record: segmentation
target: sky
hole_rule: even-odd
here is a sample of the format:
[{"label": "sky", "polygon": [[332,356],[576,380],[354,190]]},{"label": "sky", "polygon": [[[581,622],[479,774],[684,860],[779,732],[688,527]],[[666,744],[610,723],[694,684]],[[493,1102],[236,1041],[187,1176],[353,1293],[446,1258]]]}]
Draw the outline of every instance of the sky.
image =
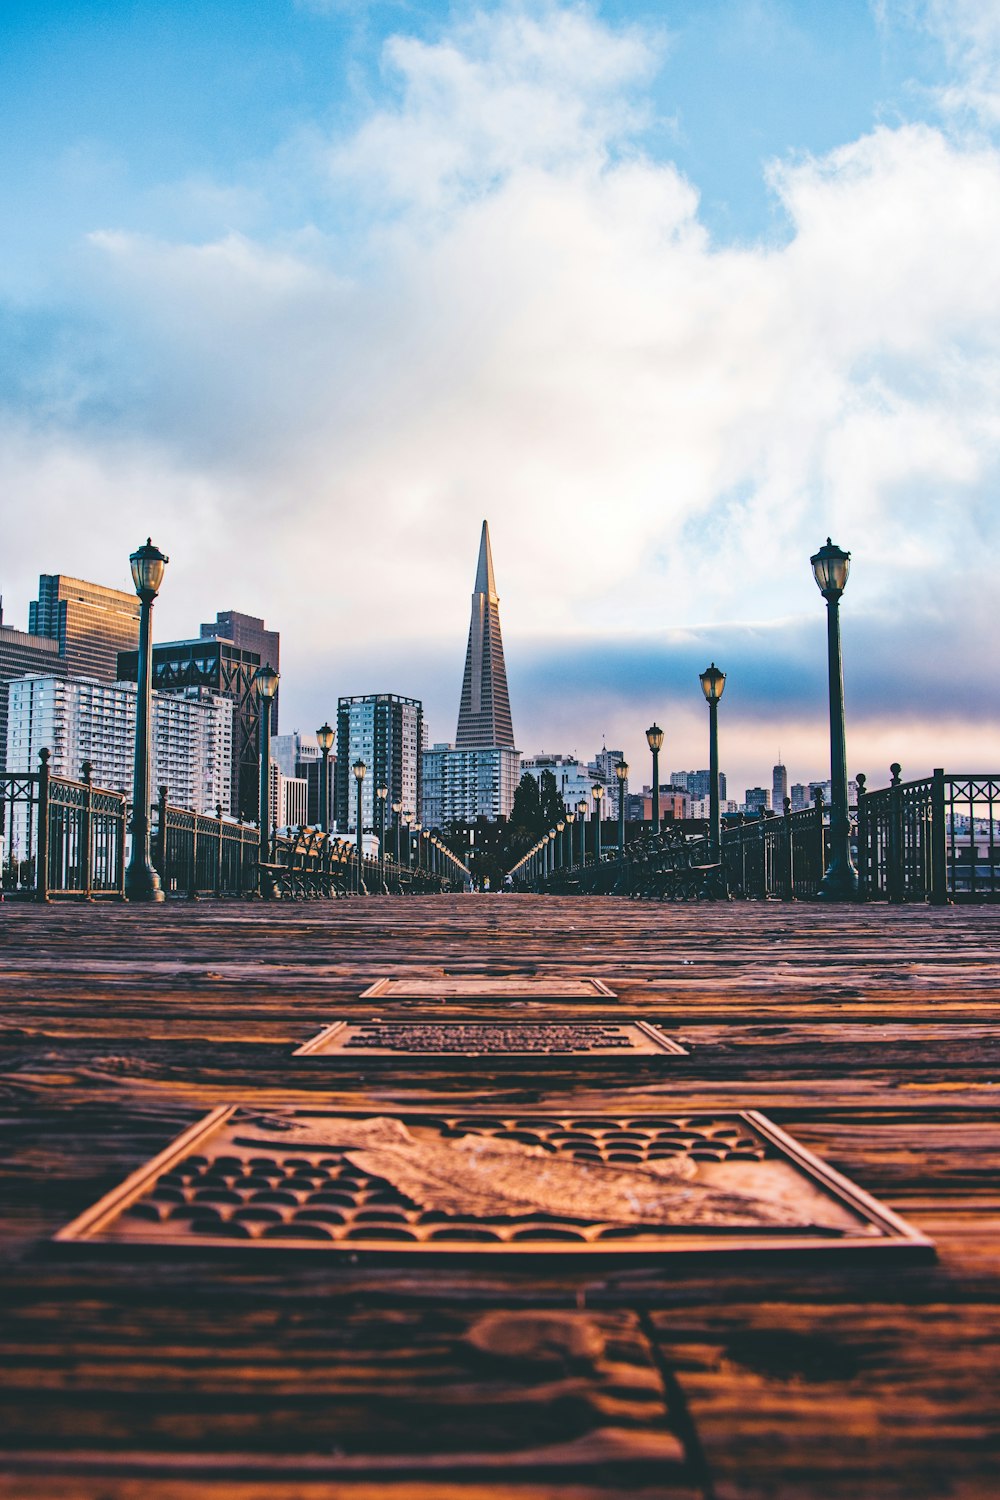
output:
[{"label": "sky", "polygon": [[64,572],[127,588],[129,552],[150,534],[171,559],[155,614],[158,639],[188,637],[222,608],[257,614],[282,633],[282,729],[313,730],[348,692],[391,691],[423,698],[432,741],[453,738],[481,521],[489,518],[517,741],[523,753],[623,748],[636,786],[649,778],[646,725],[665,727],[665,769],[704,766],[708,723],[697,674],[713,659],[728,673],[719,726],[731,795],[769,779],[779,752],[793,782],[828,775],[825,612],[808,560],[828,535],[853,554],[842,610],[849,766],[880,786],[897,759],[906,774],[997,770],[1000,711],[994,633],[1000,417],[1000,0],[663,0],[469,5],[367,0],[7,0],[0,21],[0,571],[5,623],[25,628],[39,572]]}]

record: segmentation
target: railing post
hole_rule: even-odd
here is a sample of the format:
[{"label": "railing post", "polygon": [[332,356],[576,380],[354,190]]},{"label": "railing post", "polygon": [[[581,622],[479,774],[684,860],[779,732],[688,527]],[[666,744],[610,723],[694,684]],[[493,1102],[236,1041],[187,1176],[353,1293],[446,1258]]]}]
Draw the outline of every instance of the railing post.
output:
[{"label": "railing post", "polygon": [[223,844],[223,816],[221,802],[217,802],[215,812],[217,826],[216,833],[216,854],[215,873],[213,885],[213,890],[216,898],[222,895]]},{"label": "railing post", "polygon": [[93,871],[93,805],[92,762],[84,761],[81,768],[83,781],[86,789],[81,824],[80,842],[81,846],[81,889],[85,900],[92,901]]},{"label": "railing post", "polygon": [[887,872],[886,886],[888,902],[900,905],[905,899],[905,878],[903,864],[903,831],[901,777],[901,765],[894,762],[890,767],[891,777],[888,827]]},{"label": "railing post", "polygon": [[50,749],[43,748],[39,751],[40,769],[38,775],[38,817],[36,841],[36,885],[35,900],[46,903],[49,899],[49,835],[50,831],[49,782],[50,775],[49,770]]},{"label": "railing post", "polygon": [[821,878],[826,869],[826,849],[824,819],[824,794],[821,787],[817,787],[814,794],[814,804],[816,823],[816,834],[818,849],[819,870]]},{"label": "railing post", "polygon": [[120,798],[119,809],[119,819],[117,833],[117,852],[116,887],[118,898],[125,901],[126,845],[126,838],[128,827],[128,796],[123,793]]},{"label": "railing post", "polygon": [[858,899],[863,902],[868,900],[871,887],[871,875],[874,852],[870,845],[870,834],[867,807],[866,774],[858,771],[855,778],[857,786],[858,872]]},{"label": "railing post", "polygon": [[[931,799],[931,878],[930,903],[934,905],[947,905],[949,900],[947,881],[946,795],[944,769],[935,767],[932,776]],[[973,826],[972,847],[976,846]]]},{"label": "railing post", "polygon": [[157,811],[158,820],[156,837],[154,845],[155,852],[154,859],[157,866],[164,892],[169,891],[169,885],[167,865],[167,807],[168,789],[166,785],[159,785],[158,790],[158,798]]},{"label": "railing post", "polygon": [[784,901],[795,900],[794,881],[793,830],[791,811],[791,800],[786,796],[783,800],[783,815],[785,850],[784,849],[783,896]]}]

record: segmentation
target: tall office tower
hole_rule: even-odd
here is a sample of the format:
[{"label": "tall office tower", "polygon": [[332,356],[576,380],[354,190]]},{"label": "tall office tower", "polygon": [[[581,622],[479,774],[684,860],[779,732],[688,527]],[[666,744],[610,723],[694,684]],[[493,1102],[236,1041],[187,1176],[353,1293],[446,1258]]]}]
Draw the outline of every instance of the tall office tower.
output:
[{"label": "tall office tower", "polygon": [[67,675],[89,677],[108,682],[116,680],[118,653],[138,646],[140,602],[136,595],[58,574],[39,576],[39,599],[29,604],[29,633],[55,638]]},{"label": "tall office tower", "polygon": [[[266,630],[263,619],[231,610],[217,612],[215,623],[202,623],[200,627],[201,639],[220,639],[231,643],[238,649],[257,655],[261,664],[280,670],[280,632]],[[281,686],[272,700],[271,717],[271,733],[275,736],[278,732],[278,706]]]},{"label": "tall office tower", "polygon": [[[30,673],[65,676],[65,663],[59,655],[59,642],[51,637],[23,632],[3,625],[2,599],[0,602],[0,773],[6,768],[9,682]],[[3,827],[3,808],[0,804],[0,832]]]},{"label": "tall office tower", "polygon": [[[85,760],[91,763],[94,784],[105,789],[131,793],[133,777],[137,691],[133,685],[104,683],[95,679],[51,676],[26,676],[10,683],[9,752],[11,770],[37,769],[37,751],[45,746],[52,752],[49,764],[51,774],[79,781]],[[154,694],[151,725],[152,787],[166,786],[171,805],[214,815],[217,804],[229,813],[233,710],[230,700],[194,687],[181,694]]]},{"label": "tall office tower", "polygon": [[[315,734],[302,734],[297,730],[289,734],[274,736],[271,741],[272,756],[283,776],[305,779],[308,790],[306,816],[304,820],[312,827],[321,822],[321,791],[323,760],[321,751]],[[336,791],[335,786],[335,770],[337,759],[335,754],[327,758],[328,786],[327,805],[331,827],[333,823]]]},{"label": "tall office tower", "polygon": [[[691,797],[699,799],[710,795],[711,779],[709,768],[693,771],[670,773],[670,784],[685,789]],[[719,795],[722,802],[726,800],[727,781],[725,773],[719,772]]]},{"label": "tall office tower", "polygon": [[772,773],[772,791],[771,806],[777,812],[783,812],[785,800],[788,796],[788,779],[786,767],[780,762],[774,765]]},{"label": "tall office tower", "polygon": [[[254,681],[256,670],[261,663],[258,654],[217,638],[200,638],[153,645],[152,688],[163,693],[180,693],[195,687],[203,687],[234,702],[233,721],[230,809],[255,822],[259,809],[259,703]],[[134,682],[137,676],[138,652],[121,652],[118,661],[119,680]]]},{"label": "tall office tower", "polygon": [[424,823],[438,828],[452,822],[466,824],[483,817],[493,820],[510,815],[519,776],[520,753],[515,747],[488,527],[483,521],[455,745],[440,744],[423,752],[422,765],[425,782],[420,808]]},{"label": "tall office tower", "polygon": [[484,519],[472,605],[471,618],[455,745],[456,749],[504,747],[513,748],[515,744],[507,682],[488,525]]},{"label": "tall office tower", "polygon": [[386,826],[391,826],[391,804],[398,800],[415,816],[420,805],[421,755],[423,724],[422,702],[388,693],[342,697],[338,699],[336,774],[336,818],[339,829],[355,831],[357,819],[357,787],[352,765],[359,759],[365,762],[366,772],[362,785],[362,816],[364,829],[376,830],[376,786],[387,785]]}]

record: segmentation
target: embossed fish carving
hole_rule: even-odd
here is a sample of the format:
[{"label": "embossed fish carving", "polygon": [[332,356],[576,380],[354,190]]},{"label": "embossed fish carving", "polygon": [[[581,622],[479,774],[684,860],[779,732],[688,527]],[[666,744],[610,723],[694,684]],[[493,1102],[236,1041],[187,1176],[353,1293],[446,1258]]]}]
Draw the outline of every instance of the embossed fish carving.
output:
[{"label": "embossed fish carving", "polygon": [[399,1119],[380,1117],[357,1121],[344,1118],[302,1120],[273,1115],[256,1123],[253,1144],[341,1150],[349,1162],[372,1177],[382,1178],[423,1209],[464,1216],[513,1215],[541,1212],[560,1218],[621,1224],[823,1228],[827,1232],[843,1232],[842,1224],[824,1224],[773,1201],[695,1181],[697,1165],[681,1156],[628,1166],[579,1161],[535,1146],[473,1133],[450,1139],[415,1138]]}]

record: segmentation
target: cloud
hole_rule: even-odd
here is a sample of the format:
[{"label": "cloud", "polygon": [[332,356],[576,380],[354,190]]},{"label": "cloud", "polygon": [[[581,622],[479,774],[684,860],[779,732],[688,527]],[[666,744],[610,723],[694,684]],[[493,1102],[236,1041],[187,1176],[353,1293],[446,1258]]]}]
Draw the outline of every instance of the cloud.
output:
[{"label": "cloud", "polygon": [[[503,7],[454,24],[435,42],[399,35],[384,47],[384,96],[351,135],[295,135],[271,164],[234,199],[304,201],[322,179],[325,209],[296,228],[166,242],[118,225],[97,228],[65,272],[66,324],[100,333],[85,360],[76,341],[40,329],[34,378],[9,407],[0,485],[31,505],[13,588],[27,597],[33,572],[71,566],[56,553],[86,513],[97,522],[73,549],[81,570],[104,579],[150,529],[173,560],[158,610],[166,632],[185,635],[221,607],[263,614],[283,632],[283,703],[308,724],[310,691],[365,691],[365,671],[383,675],[377,686],[427,697],[435,739],[451,734],[480,519],[490,517],[513,682],[519,643],[545,642],[546,671],[525,670],[515,712],[526,751],[558,733],[590,751],[602,717],[656,714],[674,679],[654,640],[677,641],[688,683],[719,645],[732,648],[731,702],[752,682],[743,728],[755,746],[802,716],[786,684],[808,670],[816,729],[801,738],[822,758],[821,613],[807,558],[828,533],[855,553],[850,595],[857,660],[876,665],[872,704],[887,680],[897,722],[929,720],[928,652],[952,719],[974,726],[985,714],[973,682],[940,666],[976,652],[993,583],[1000,377],[1000,155],[991,145],[918,122],[879,128],[826,154],[771,163],[768,178],[788,224],[781,244],[715,244],[699,220],[697,187],[646,143],[650,82],[669,54],[668,38],[604,23],[583,6]],[[557,709],[559,681],[576,681],[581,659],[591,660],[594,693]],[[927,599],[947,601],[926,628],[913,624]]]}]

